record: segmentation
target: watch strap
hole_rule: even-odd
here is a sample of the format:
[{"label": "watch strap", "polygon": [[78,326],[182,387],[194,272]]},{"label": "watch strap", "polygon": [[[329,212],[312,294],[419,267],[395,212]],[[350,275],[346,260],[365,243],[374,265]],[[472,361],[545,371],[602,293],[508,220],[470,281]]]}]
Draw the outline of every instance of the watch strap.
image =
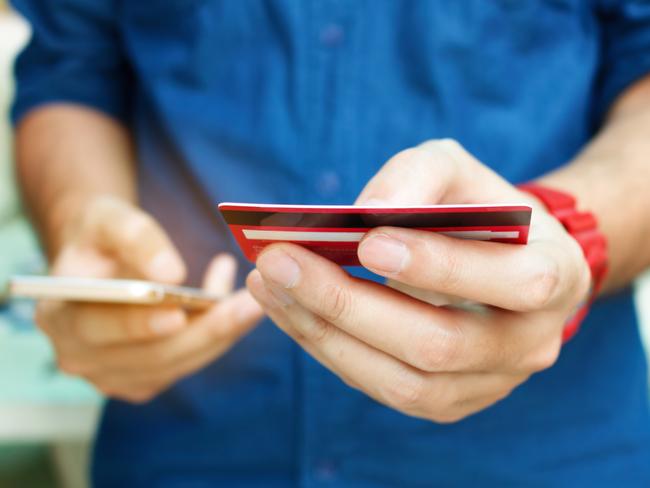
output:
[{"label": "watch strap", "polygon": [[535,183],[518,184],[518,188],[534,196],[543,203],[551,215],[557,218],[567,231],[580,245],[592,275],[592,286],[587,298],[565,325],[563,340],[567,341],[577,333],[581,324],[602,287],[608,270],[608,258],[607,241],[604,235],[599,231],[596,217],[590,212],[577,210],[577,200],[570,194]]}]

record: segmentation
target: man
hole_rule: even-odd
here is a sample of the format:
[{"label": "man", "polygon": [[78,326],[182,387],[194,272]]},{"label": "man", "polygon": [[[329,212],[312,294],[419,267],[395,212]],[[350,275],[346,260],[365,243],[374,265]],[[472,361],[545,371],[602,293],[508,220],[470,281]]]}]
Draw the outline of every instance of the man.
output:
[{"label": "man", "polygon": [[[189,316],[180,310],[51,303],[40,303],[37,322],[52,339],[62,370],[83,376],[111,397],[98,436],[93,474],[96,486],[496,486],[603,485],[648,486],[650,443],[646,371],[630,290],[631,280],[650,263],[647,179],[650,175],[650,5],[643,0],[505,2],[443,1],[399,2],[154,0],[147,2],[20,0],[15,4],[33,23],[34,37],[17,64],[18,91],[15,109],[21,182],[56,274],[140,278],[175,283],[187,280],[217,291],[237,290],[207,313]],[[366,269],[389,279],[388,287],[350,274],[295,245],[268,247],[250,274],[214,207],[220,201],[332,204],[357,203],[423,204],[530,201],[535,207],[529,246],[522,247],[466,241],[392,228],[379,229],[364,238],[358,254]],[[546,197],[521,191],[511,183],[531,180],[573,196],[599,220],[586,226],[592,236],[605,235],[609,242],[609,272],[603,284],[596,270],[606,258],[587,263],[588,245],[574,238],[576,228],[562,226]],[[605,290],[577,335],[562,347],[562,335],[595,287]],[[441,295],[483,303],[483,310],[433,306]],[[256,324],[265,313],[278,325]]]}]

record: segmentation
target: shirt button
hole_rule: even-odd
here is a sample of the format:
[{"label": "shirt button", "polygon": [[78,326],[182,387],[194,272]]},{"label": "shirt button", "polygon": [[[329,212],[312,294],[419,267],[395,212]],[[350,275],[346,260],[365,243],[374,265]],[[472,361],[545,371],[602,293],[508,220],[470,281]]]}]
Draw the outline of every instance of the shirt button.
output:
[{"label": "shirt button", "polygon": [[320,36],[320,40],[323,45],[330,47],[334,47],[341,44],[344,40],[344,30],[341,25],[335,24],[328,24],[321,29]]},{"label": "shirt button", "polygon": [[331,481],[336,477],[337,473],[337,469],[335,464],[330,460],[320,460],[315,466],[314,474],[316,479],[320,481]]},{"label": "shirt button", "polygon": [[316,188],[318,192],[321,196],[326,197],[331,196],[339,191],[341,187],[341,183],[339,175],[333,171],[326,171],[321,173],[317,180],[316,184]]}]

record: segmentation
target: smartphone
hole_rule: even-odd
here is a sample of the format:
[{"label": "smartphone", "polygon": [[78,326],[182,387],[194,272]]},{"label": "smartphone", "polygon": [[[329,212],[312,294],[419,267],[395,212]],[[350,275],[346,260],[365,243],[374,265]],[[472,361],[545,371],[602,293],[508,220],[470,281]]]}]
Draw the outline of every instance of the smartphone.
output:
[{"label": "smartphone", "polygon": [[153,282],[137,280],[83,278],[71,277],[33,276],[22,276],[18,275],[10,278],[6,291],[7,298],[20,298],[43,299],[78,302],[89,302],[119,304],[150,305],[173,305],[196,311],[205,309],[217,303],[222,297],[207,293],[200,289],[162,284]]}]

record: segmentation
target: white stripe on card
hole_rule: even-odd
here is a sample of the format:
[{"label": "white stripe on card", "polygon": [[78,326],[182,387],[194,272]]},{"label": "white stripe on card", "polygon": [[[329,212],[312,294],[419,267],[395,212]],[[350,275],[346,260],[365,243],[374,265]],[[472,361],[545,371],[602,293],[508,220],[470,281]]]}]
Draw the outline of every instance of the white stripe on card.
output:
[{"label": "white stripe on card", "polygon": [[[243,233],[246,238],[250,240],[281,241],[335,242],[359,242],[365,234],[365,232],[325,231],[285,231],[265,230],[243,229]],[[467,230],[469,231],[442,231],[437,233],[452,237],[476,240],[509,239],[515,239],[519,238],[519,231]]]}]

